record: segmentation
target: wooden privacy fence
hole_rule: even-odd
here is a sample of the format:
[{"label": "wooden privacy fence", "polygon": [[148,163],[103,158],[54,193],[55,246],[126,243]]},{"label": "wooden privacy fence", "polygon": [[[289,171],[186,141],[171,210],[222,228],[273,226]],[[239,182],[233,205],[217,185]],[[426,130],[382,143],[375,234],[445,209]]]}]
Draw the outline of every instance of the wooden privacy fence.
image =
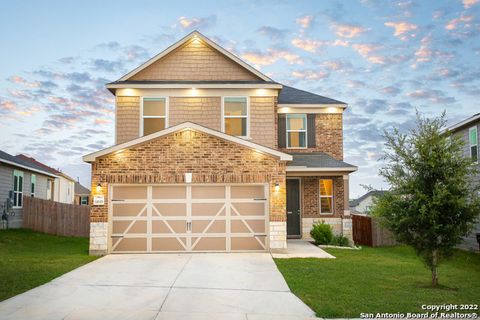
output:
[{"label": "wooden privacy fence", "polygon": [[73,236],[88,237],[90,225],[90,206],[69,204],[63,203],[26,196],[23,196],[23,227],[37,231],[52,234],[66,236]]},{"label": "wooden privacy fence", "polygon": [[358,214],[352,214],[352,218],[353,238],[355,244],[360,245],[373,246],[371,247],[392,245],[396,244],[393,236],[391,232],[380,225],[379,220],[370,216]]}]

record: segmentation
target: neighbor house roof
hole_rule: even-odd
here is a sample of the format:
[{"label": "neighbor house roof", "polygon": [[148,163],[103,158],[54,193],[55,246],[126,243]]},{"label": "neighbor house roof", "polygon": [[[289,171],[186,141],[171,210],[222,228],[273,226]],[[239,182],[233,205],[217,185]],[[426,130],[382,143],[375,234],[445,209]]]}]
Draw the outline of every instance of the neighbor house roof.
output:
[{"label": "neighbor house roof", "polygon": [[74,179],[62,172],[46,165],[33,158],[23,154],[18,155],[14,157],[23,161],[31,164],[41,168],[45,171],[49,172],[57,176],[61,176],[71,181],[75,181]]},{"label": "neighbor house roof", "polygon": [[466,119],[447,128],[445,129],[451,131],[455,131],[465,126],[472,124],[472,123],[480,121],[480,113],[478,113]]},{"label": "neighbor house roof", "polygon": [[74,187],[74,191],[75,195],[90,195],[90,190],[82,185],[81,186],[80,182],[76,181]]},{"label": "neighbor house roof", "polygon": [[247,70],[261,79],[265,81],[271,81],[273,80],[253,67],[230,52],[226,50],[219,45],[208,38],[196,30],[195,30],[180,40],[170,46],[135,69],[125,75],[118,80],[123,81],[127,80],[144,69],[184,44],[188,41],[193,38],[199,38],[212,47],[228,58],[232,60]]},{"label": "neighbor house roof", "polygon": [[192,122],[185,122],[157,132],[123,143],[117,145],[83,156],[83,160],[86,162],[93,162],[98,157],[109,154],[116,151],[129,148],[133,146],[141,144],[150,140],[165,136],[174,132],[185,130],[192,130],[205,133],[241,145],[251,148],[261,153],[267,154],[278,157],[281,160],[288,161],[292,161],[292,156],[274,149],[240,138],[226,134],[222,132],[211,129]]},{"label": "neighbor house roof", "polygon": [[376,197],[374,196],[380,196],[384,194],[386,192],[383,190],[372,190],[368,192],[360,197],[356,199],[352,200],[349,201],[349,205],[350,207],[354,207],[358,205],[361,202],[370,196]]},{"label": "neighbor house roof", "polygon": [[290,153],[293,157],[293,161],[288,164],[286,168],[286,172],[301,171],[345,171],[352,172],[357,170],[357,167],[345,162],[336,159],[325,153],[321,152],[316,152],[312,153]]},{"label": "neighbor house roof", "polygon": [[53,177],[57,177],[57,175],[47,170],[42,166],[37,165],[34,163],[28,162],[20,158],[18,158],[0,150],[0,162],[24,169],[32,171],[38,173]]},{"label": "neighbor house roof", "polygon": [[347,105],[346,103],[333,99],[302,90],[294,88],[289,86],[283,85],[278,97],[278,105],[289,105],[293,104],[298,105],[323,105],[327,104],[336,105]]}]

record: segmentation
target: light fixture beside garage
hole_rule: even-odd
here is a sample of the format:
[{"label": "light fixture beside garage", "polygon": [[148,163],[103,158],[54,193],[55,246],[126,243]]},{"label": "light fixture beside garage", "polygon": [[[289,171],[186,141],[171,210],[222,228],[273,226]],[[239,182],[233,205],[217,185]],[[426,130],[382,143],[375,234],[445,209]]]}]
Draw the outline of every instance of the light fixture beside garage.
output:
[{"label": "light fixture beside garage", "polygon": [[101,193],[102,189],[102,187],[100,183],[98,183],[96,187],[96,193]]},{"label": "light fixture beside garage", "polygon": [[192,175],[194,174],[190,173],[185,173],[185,183],[191,183],[192,181]]},{"label": "light fixture beside garage", "polygon": [[280,187],[279,183],[275,183],[275,190],[277,193],[280,189]]}]

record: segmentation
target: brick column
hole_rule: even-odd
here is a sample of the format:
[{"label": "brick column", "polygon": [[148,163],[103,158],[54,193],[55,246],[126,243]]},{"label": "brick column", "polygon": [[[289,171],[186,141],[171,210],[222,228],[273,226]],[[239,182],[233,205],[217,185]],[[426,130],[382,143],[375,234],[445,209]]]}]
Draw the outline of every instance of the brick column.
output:
[{"label": "brick column", "polygon": [[342,220],[342,234],[349,239],[350,243],[353,244],[353,237],[352,222],[349,207],[349,176],[347,175],[343,175],[344,191],[344,210]]}]

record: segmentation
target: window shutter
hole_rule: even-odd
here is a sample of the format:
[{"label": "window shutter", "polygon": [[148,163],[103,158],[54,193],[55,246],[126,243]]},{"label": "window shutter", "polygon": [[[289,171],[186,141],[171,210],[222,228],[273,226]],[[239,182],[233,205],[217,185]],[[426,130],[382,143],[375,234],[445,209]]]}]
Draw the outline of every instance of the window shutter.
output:
[{"label": "window shutter", "polygon": [[281,148],[286,148],[286,114],[278,114],[278,147]]},{"label": "window shutter", "polygon": [[307,136],[308,148],[312,148],[316,147],[316,137],[315,114],[307,114]]}]

